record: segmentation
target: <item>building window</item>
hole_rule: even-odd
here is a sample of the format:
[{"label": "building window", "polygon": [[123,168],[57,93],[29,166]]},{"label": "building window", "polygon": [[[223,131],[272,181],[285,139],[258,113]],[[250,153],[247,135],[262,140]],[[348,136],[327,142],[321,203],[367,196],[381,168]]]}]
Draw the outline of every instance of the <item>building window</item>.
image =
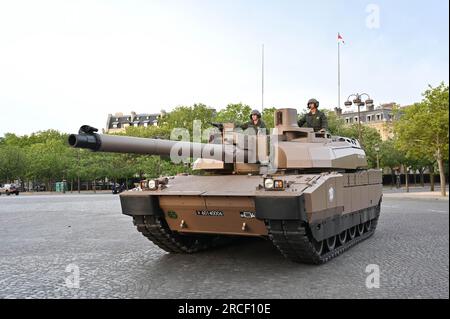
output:
[{"label": "building window", "polygon": [[371,120],[371,116],[369,116],[371,115],[367,116],[367,122],[370,122]]},{"label": "building window", "polygon": [[358,122],[358,117],[354,117],[354,121],[357,122]]},{"label": "building window", "polygon": [[118,128],[118,125],[117,124],[113,124],[113,128],[116,129]]}]

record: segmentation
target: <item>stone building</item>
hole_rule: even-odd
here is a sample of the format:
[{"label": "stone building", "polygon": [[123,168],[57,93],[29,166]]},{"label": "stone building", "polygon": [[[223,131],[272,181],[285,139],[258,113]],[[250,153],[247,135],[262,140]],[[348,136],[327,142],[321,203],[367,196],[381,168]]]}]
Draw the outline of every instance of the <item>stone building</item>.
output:
[{"label": "stone building", "polygon": [[352,110],[353,111],[344,112],[339,108],[335,108],[335,111],[338,117],[344,120],[348,124],[357,124],[360,120],[362,125],[367,125],[376,129],[379,133],[383,141],[391,137],[393,137],[392,126],[394,118],[393,109],[396,103],[386,103],[388,104],[383,104],[376,107],[361,107],[360,112],[360,118],[358,118],[358,111]]},{"label": "stone building", "polygon": [[106,128],[102,131],[106,134],[111,133],[124,132],[128,126],[140,127],[158,126],[158,119],[162,116],[164,112],[156,114],[144,113],[137,114],[136,112],[132,112],[128,115],[124,115],[123,113],[108,114]]}]

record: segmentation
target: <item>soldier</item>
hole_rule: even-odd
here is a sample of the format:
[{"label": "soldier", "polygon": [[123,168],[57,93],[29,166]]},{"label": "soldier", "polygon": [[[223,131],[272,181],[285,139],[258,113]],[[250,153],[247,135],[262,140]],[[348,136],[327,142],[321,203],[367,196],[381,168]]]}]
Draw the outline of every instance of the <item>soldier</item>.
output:
[{"label": "soldier", "polygon": [[245,130],[249,128],[253,128],[254,129],[256,134],[259,132],[259,129],[266,129],[266,126],[263,120],[261,120],[261,113],[257,110],[253,110],[250,116],[250,121],[244,124],[239,126],[241,129]]},{"label": "soldier", "polygon": [[328,126],[326,115],[322,112],[318,110],[319,105],[319,101],[315,99],[309,99],[307,106],[310,112],[306,114],[298,121],[298,126],[303,127],[306,123],[306,127],[313,128],[315,132],[319,132],[323,133],[327,130]]}]

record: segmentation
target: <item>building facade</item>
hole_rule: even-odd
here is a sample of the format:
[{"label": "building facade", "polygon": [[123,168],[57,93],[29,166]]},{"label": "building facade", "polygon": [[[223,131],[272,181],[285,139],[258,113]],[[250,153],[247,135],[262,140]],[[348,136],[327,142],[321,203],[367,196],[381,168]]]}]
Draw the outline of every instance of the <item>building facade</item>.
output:
[{"label": "building facade", "polygon": [[394,103],[388,103],[375,107],[368,107],[370,108],[363,107],[360,109],[359,116],[357,111],[342,112],[342,109],[336,107],[335,111],[338,117],[344,120],[347,125],[356,124],[361,121],[361,125],[366,125],[375,128],[379,133],[383,141],[393,137],[392,125],[394,119],[393,109],[396,104]]},{"label": "building facade", "polygon": [[145,113],[137,114],[136,112],[132,112],[128,115],[124,115],[123,113],[108,114],[106,128],[102,131],[106,134],[125,132],[126,128],[132,126],[136,127],[140,127],[157,126],[159,118],[162,116],[162,113],[154,114]]}]

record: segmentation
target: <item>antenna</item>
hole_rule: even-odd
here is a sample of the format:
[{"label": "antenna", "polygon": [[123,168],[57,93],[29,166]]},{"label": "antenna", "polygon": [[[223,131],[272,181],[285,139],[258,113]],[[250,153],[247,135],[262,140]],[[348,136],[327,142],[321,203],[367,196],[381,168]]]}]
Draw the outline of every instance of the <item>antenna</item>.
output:
[{"label": "antenna", "polygon": [[264,44],[262,44],[262,93],[261,91],[262,95],[262,111],[264,111]]}]

